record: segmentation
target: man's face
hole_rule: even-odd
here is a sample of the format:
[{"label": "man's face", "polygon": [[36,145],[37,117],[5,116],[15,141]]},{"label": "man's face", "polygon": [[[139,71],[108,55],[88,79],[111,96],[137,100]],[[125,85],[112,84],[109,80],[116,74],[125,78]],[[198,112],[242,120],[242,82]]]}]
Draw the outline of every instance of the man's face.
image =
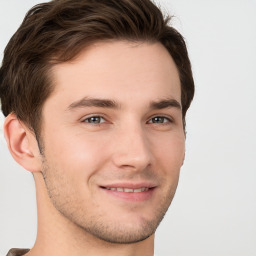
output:
[{"label": "man's face", "polygon": [[170,205],[176,189],[180,170],[184,157],[184,134],[182,122],[180,81],[176,67],[168,52],[161,44],[133,43],[117,41],[100,43],[94,45],[86,49],[73,61],[56,65],[52,71],[52,77],[55,90],[45,103],[43,110],[43,117],[42,138],[44,149],[44,158],[42,170],[49,195],[55,208],[65,216],[68,220],[77,225],[87,232],[103,240],[118,243],[129,243],[142,240],[153,234],[156,228]]}]

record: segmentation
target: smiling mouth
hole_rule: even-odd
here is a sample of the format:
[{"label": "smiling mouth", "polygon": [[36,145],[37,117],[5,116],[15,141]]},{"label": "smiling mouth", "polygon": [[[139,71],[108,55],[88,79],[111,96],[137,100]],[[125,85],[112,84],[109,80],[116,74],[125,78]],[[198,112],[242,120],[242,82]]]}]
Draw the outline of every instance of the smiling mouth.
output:
[{"label": "smiling mouth", "polygon": [[124,188],[108,187],[103,187],[103,188],[108,190],[121,192],[130,193],[140,193],[142,192],[147,191],[151,188],[146,188],[146,187],[134,189],[128,188]]},{"label": "smiling mouth", "polygon": [[136,203],[146,201],[153,197],[154,192],[156,188],[156,186],[141,185],[137,184],[138,185],[124,184],[118,184],[120,185],[114,184],[104,186],[100,186],[101,189],[106,192],[106,194],[127,202],[131,202]]}]

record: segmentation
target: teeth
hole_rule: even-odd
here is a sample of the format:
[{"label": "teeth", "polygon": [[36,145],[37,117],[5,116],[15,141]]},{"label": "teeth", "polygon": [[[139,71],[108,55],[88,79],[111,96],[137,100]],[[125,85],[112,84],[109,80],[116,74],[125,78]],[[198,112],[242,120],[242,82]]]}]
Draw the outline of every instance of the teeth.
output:
[{"label": "teeth", "polygon": [[126,192],[130,193],[133,192],[133,189],[124,188],[123,191]]},{"label": "teeth", "polygon": [[146,188],[142,188],[138,189],[134,189],[134,192],[142,192],[146,190]]},{"label": "teeth", "polygon": [[150,189],[148,188],[140,188],[136,189],[124,188],[118,188],[106,187],[107,190],[117,191],[121,192],[132,193],[137,193],[147,191]]}]

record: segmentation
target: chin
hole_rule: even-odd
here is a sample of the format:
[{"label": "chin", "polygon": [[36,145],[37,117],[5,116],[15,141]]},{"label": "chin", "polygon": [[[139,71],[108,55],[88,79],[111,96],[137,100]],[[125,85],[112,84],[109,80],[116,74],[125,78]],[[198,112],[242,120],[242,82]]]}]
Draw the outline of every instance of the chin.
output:
[{"label": "chin", "polygon": [[109,243],[122,244],[128,244],[137,243],[142,241],[148,238],[154,234],[158,226],[162,220],[166,211],[162,212],[157,212],[151,213],[151,216],[147,218],[140,216],[131,216],[124,218],[118,219],[118,215],[115,219],[112,215],[112,218],[106,218],[106,216],[98,216],[98,218],[89,218],[82,220],[74,221],[82,230],[96,238]]},{"label": "chin", "polygon": [[156,225],[153,223],[146,223],[148,224],[143,223],[145,224],[140,226],[134,225],[132,227],[125,225],[114,226],[114,225],[109,226],[102,224],[104,225],[97,225],[92,228],[84,228],[85,231],[98,238],[99,239],[109,243],[122,244],[128,244],[137,243],[145,240],[154,234],[156,229],[158,225]]}]

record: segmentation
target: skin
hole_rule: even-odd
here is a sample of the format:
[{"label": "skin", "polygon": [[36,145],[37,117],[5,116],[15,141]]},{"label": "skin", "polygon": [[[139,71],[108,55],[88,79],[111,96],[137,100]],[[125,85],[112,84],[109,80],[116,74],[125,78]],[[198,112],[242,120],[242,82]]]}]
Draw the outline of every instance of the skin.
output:
[{"label": "skin", "polygon": [[[43,120],[41,138],[44,154],[40,154],[34,134],[12,114],[6,118],[5,133],[11,153],[18,162],[34,174],[37,193],[38,215],[38,233],[35,245],[27,255],[95,255],[152,256],[154,248],[154,233],[168,208],[176,191],[180,171],[184,158],[185,139],[182,121],[180,82],[177,69],[167,50],[159,43],[134,43],[123,41],[97,43],[84,50],[74,60],[56,65],[52,70],[52,78],[55,90],[46,101],[43,108]],[[149,191],[128,193],[106,189],[108,187],[116,188],[123,187],[134,189],[144,187]]]}]

